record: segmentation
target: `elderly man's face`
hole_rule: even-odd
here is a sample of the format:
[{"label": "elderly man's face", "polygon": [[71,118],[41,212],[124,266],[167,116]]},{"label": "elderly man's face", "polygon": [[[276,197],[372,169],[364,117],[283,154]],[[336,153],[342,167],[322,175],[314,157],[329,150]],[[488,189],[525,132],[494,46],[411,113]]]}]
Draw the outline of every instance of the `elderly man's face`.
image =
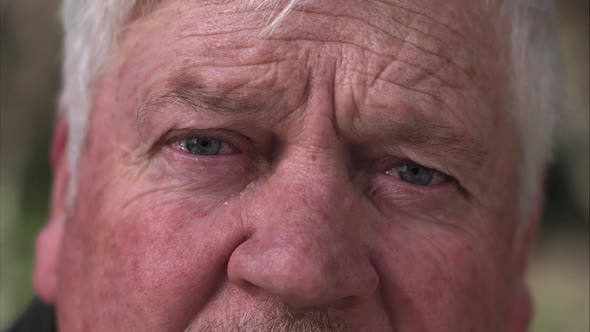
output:
[{"label": "elderly man's face", "polygon": [[[119,47],[95,90],[88,136],[82,145],[74,208],[66,213],[58,198],[51,222],[39,242],[62,243],[58,256],[41,253],[37,270],[53,272],[35,278],[39,294],[56,304],[60,329],[64,331],[284,331],[326,330],[438,332],[524,330],[527,310],[522,279],[522,257],[515,240],[520,211],[517,138],[510,121],[506,61],[490,16],[478,1],[308,1],[273,28],[266,28],[284,7],[237,1],[164,1],[146,15],[134,19],[122,34]],[[66,174],[66,162],[60,162],[57,174]]]}]

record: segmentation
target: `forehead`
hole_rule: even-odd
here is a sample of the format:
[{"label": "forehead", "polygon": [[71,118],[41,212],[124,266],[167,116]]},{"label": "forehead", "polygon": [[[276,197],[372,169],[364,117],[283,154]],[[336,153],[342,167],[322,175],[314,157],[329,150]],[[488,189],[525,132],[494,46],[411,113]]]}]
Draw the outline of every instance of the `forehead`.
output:
[{"label": "forehead", "polygon": [[[212,98],[223,102],[223,107],[230,105],[216,96],[238,95],[245,102],[229,108],[265,108],[274,110],[270,117],[282,118],[286,115],[276,110],[292,110],[306,103],[313,78],[332,76],[335,114],[335,122],[355,122],[355,131],[360,132],[359,123],[373,123],[373,128],[379,128],[385,118],[403,122],[423,122],[427,120],[440,127],[459,125],[463,133],[481,143],[479,150],[485,150],[486,135],[490,141],[497,118],[506,115],[496,110],[506,109],[502,78],[506,70],[502,65],[503,48],[495,37],[494,15],[478,1],[451,0],[447,1],[362,1],[350,0],[328,1],[188,1],[166,0],[136,9],[141,15],[128,25],[121,44],[119,73],[117,77],[132,89],[136,104],[141,104],[153,97],[180,89],[215,93]],[[335,123],[336,128],[347,124]],[[350,116],[355,110],[358,117]]]},{"label": "forehead", "polygon": [[468,76],[474,76],[485,63],[482,58],[495,58],[504,49],[495,36],[497,21],[494,17],[494,11],[481,1],[451,0],[447,1],[351,0],[318,1],[310,0],[207,0],[190,1],[170,0],[153,1],[149,0],[136,4],[134,19],[153,24],[160,21],[159,31],[164,28],[175,35],[168,35],[175,42],[186,37],[214,37],[201,40],[202,47],[209,53],[220,51],[219,55],[228,55],[228,51],[256,42],[260,49],[269,44],[260,43],[265,40],[303,40],[348,44],[379,55],[403,59],[405,55],[416,59],[426,69],[449,69],[444,73],[456,78],[459,70]]},{"label": "forehead", "polygon": [[[279,0],[235,1],[206,0],[192,1],[166,0],[137,5],[136,12],[142,14],[126,30],[125,37],[134,36],[128,44],[136,54],[124,53],[124,57],[139,56],[149,48],[160,47],[159,57],[166,56],[177,63],[175,70],[183,74],[187,68],[200,66],[237,67],[291,60],[302,55],[298,46],[304,43],[324,52],[329,48],[348,69],[359,72],[355,84],[371,85],[388,81],[404,88],[422,85],[431,90],[442,88],[454,90],[501,80],[506,68],[495,67],[503,58],[504,48],[496,39],[493,15],[478,1],[451,0],[447,1],[358,1],[354,0],[320,1]],[[236,82],[240,75],[232,75]]]},{"label": "forehead", "polygon": [[[298,0],[207,0],[190,1],[170,0],[154,1],[148,0],[136,5],[134,18],[149,18],[164,21],[166,16],[174,19],[173,25],[176,36],[215,36],[216,45],[206,45],[209,50],[213,46],[224,48],[232,47],[237,48],[240,44],[231,33],[242,32],[258,37],[258,41],[266,39],[306,39],[328,42],[342,42],[384,55],[398,55],[399,51],[407,49],[427,63],[438,64],[443,60],[457,65],[459,70],[475,70],[476,65],[482,65],[477,60],[481,52],[497,52],[501,49],[494,39],[494,11],[481,1],[451,0],[442,2],[429,0],[415,1],[383,0],[334,0],[330,1]],[[149,15],[156,12],[160,15]]]}]

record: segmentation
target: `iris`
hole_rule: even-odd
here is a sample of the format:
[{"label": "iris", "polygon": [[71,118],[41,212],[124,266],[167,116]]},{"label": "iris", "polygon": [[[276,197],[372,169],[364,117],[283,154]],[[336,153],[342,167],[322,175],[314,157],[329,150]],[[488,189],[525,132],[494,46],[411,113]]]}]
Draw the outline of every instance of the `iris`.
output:
[{"label": "iris", "polygon": [[401,166],[397,168],[397,172],[401,180],[417,185],[426,186],[431,184],[434,176],[435,170],[420,165],[414,164],[407,164]]},{"label": "iris", "polygon": [[190,153],[198,155],[215,155],[219,154],[222,148],[223,142],[217,139],[209,137],[197,137],[193,138],[185,139],[181,144],[183,149]]}]

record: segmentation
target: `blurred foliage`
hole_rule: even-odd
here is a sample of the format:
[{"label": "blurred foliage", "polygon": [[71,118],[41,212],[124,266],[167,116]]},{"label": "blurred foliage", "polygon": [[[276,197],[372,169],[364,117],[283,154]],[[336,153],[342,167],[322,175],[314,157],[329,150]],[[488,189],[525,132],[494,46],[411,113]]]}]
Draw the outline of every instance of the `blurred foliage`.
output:
[{"label": "blurred foliage", "polygon": [[[0,57],[1,61],[0,92],[0,328],[6,326],[26,305],[32,296],[31,271],[34,237],[46,218],[50,183],[48,155],[55,100],[59,86],[60,31],[57,10],[57,0],[31,1],[0,1]],[[589,0],[562,0],[558,2],[561,25],[562,53],[563,57],[565,101],[562,106],[563,114],[558,131],[556,160],[549,172],[545,224],[532,260],[529,277],[537,307],[532,332],[581,332],[589,330],[589,255],[588,248],[589,224],[589,145],[588,138],[589,114],[588,110],[589,9]]]},{"label": "blurred foliage", "polygon": [[31,299],[31,264],[34,238],[46,216],[50,178],[48,162],[48,146],[55,106],[55,97],[59,88],[60,30],[56,0],[36,1],[0,1],[0,40],[1,44],[0,59],[0,204],[0,326],[5,326]]}]

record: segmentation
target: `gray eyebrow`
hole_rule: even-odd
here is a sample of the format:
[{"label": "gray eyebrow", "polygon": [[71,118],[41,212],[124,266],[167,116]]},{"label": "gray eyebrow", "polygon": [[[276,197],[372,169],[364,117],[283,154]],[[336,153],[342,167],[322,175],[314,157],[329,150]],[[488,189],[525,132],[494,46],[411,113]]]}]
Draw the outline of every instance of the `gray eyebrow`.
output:
[{"label": "gray eyebrow", "polygon": [[418,121],[407,123],[389,123],[382,127],[385,133],[385,136],[397,142],[410,146],[428,146],[433,149],[440,150],[445,153],[453,153],[460,156],[464,160],[471,162],[475,166],[482,166],[488,158],[488,153],[486,148],[477,140],[465,133],[461,133],[452,127],[424,118],[423,118]]},{"label": "gray eyebrow", "polygon": [[187,75],[173,76],[169,81],[169,88],[156,97],[148,100],[140,106],[140,112],[146,112],[152,109],[161,107],[167,104],[171,104],[188,107],[197,110],[208,110],[217,113],[229,113],[233,114],[240,113],[251,113],[255,111],[262,111],[264,108],[260,105],[244,97],[242,94],[234,92],[221,93],[213,91],[203,85],[198,83],[198,80]]},{"label": "gray eyebrow", "polygon": [[198,82],[200,78],[181,73],[182,74],[174,75],[168,80],[167,88],[155,96],[144,101],[137,110],[138,128],[140,132],[144,125],[146,117],[152,112],[157,111],[171,105],[193,110],[197,112],[209,111],[223,115],[248,115],[263,112],[268,110],[268,106],[258,103],[251,99],[236,91],[239,87],[234,89],[234,91],[222,92],[215,91]]},{"label": "gray eyebrow", "polygon": [[462,140],[461,134],[460,136],[450,127],[428,120],[423,120],[419,122],[403,123],[388,123],[385,130],[387,136],[392,138],[397,141],[403,142],[409,145],[416,145],[429,144],[435,146],[443,146],[459,144]]}]

